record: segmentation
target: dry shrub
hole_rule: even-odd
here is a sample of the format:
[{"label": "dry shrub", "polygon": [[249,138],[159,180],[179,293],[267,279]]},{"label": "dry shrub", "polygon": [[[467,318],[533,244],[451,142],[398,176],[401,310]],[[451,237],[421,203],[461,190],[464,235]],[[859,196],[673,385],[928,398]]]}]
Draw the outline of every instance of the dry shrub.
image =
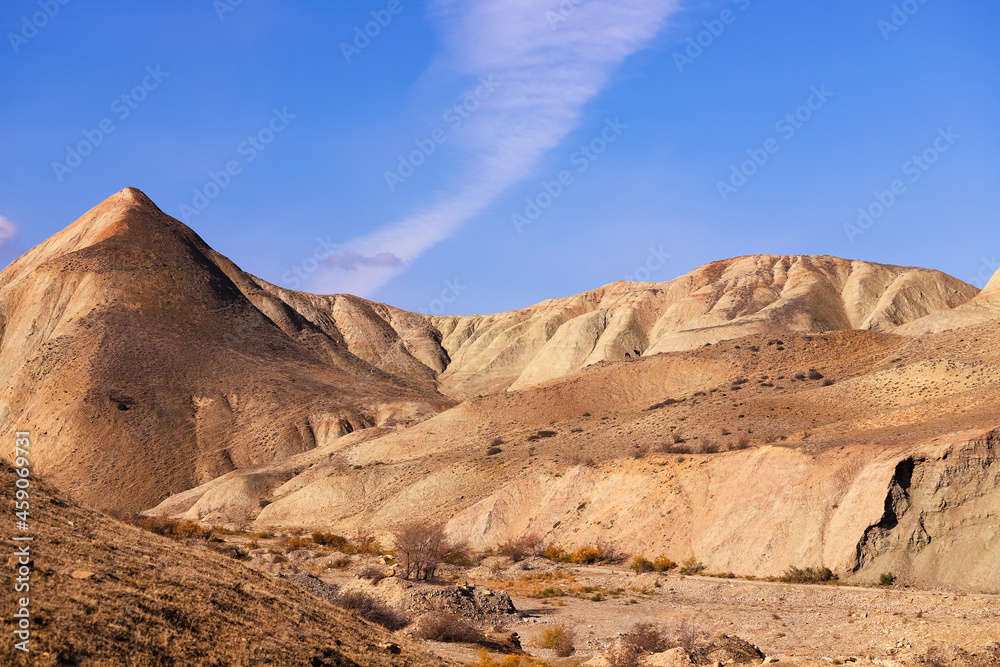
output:
[{"label": "dry shrub", "polygon": [[654,571],[653,562],[650,560],[641,556],[635,556],[630,565],[630,569],[639,574],[646,573]]},{"label": "dry shrub", "polygon": [[549,560],[556,563],[566,563],[572,561],[572,556],[563,548],[556,546],[549,546],[543,551],[543,556]]},{"label": "dry shrub", "polygon": [[472,663],[473,667],[548,667],[546,662],[528,655],[518,654],[507,655],[500,659],[496,660],[490,657],[489,653],[484,647],[479,650],[477,661]]},{"label": "dry shrub", "polygon": [[654,570],[658,572],[665,572],[678,567],[678,564],[665,556],[662,555],[655,558],[653,562]]},{"label": "dry shrub", "polygon": [[354,612],[363,618],[393,631],[400,630],[408,624],[406,616],[399,611],[388,606],[371,596],[359,591],[349,591],[338,596],[336,603],[342,608]]},{"label": "dry shrub", "polygon": [[496,553],[502,556],[510,557],[514,562],[518,562],[529,556],[539,556],[545,554],[546,548],[541,537],[536,534],[529,534],[516,539],[512,539],[496,548]]},{"label": "dry shrub", "polygon": [[539,647],[554,650],[557,657],[569,657],[575,650],[574,642],[575,638],[575,634],[573,629],[558,625],[547,629],[543,632]]},{"label": "dry shrub", "polygon": [[369,580],[373,585],[377,585],[382,580],[386,578],[385,569],[374,566],[370,566],[361,571],[358,576],[363,579]]},{"label": "dry shrub", "polygon": [[682,563],[678,571],[680,574],[687,575],[695,575],[705,570],[706,566],[693,556],[691,556]]},{"label": "dry shrub", "polygon": [[352,546],[347,538],[335,534],[316,531],[311,534],[313,542],[320,546],[329,547],[342,552],[345,552]]},{"label": "dry shrub", "polygon": [[696,648],[697,642],[701,634],[696,624],[690,619],[684,619],[678,627],[678,637],[677,642],[686,652],[690,654],[694,652]]},{"label": "dry shrub", "polygon": [[837,576],[827,567],[819,568],[808,567],[803,569],[798,568],[794,566],[790,566],[777,580],[786,583],[808,583],[812,584],[830,582],[836,580]]},{"label": "dry shrub", "polygon": [[210,539],[213,533],[213,529],[204,527],[190,520],[181,521],[159,517],[148,517],[139,516],[123,519],[128,522],[149,532],[174,539]]},{"label": "dry shrub", "polygon": [[292,536],[286,541],[285,546],[288,551],[292,551],[307,547],[312,544],[312,539],[308,537]]},{"label": "dry shrub", "polygon": [[404,579],[428,580],[434,577],[438,567],[443,563],[466,566],[471,563],[471,554],[465,545],[451,542],[446,538],[442,526],[428,526],[415,521],[402,526],[395,531],[394,536],[396,546],[395,552],[404,568]]},{"label": "dry shrub", "polygon": [[653,653],[663,652],[669,648],[671,643],[666,633],[661,627],[648,623],[639,623],[634,625],[625,639],[625,642],[644,652]]},{"label": "dry shrub", "polygon": [[637,648],[627,642],[619,642],[605,652],[604,656],[608,663],[609,667],[638,667],[640,664],[641,651]]},{"label": "dry shrub", "polygon": [[483,633],[463,618],[453,613],[440,611],[427,613],[420,619],[414,632],[415,636],[425,640],[453,643],[478,643],[485,640]]},{"label": "dry shrub", "polygon": [[328,567],[332,569],[346,569],[350,567],[352,563],[351,559],[346,557],[337,558],[329,563]]}]

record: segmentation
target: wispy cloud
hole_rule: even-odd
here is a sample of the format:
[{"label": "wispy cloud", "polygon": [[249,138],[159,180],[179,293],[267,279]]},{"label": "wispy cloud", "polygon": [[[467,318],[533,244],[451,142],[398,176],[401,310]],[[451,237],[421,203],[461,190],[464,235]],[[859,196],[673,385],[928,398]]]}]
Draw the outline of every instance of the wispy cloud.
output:
[{"label": "wispy cloud", "polygon": [[[403,271],[420,254],[451,235],[463,223],[486,209],[502,192],[532,173],[545,153],[559,145],[579,123],[583,106],[606,85],[612,74],[625,58],[646,46],[680,4],[674,0],[472,0],[439,0],[432,6],[443,30],[443,50],[432,76],[473,78],[492,74],[502,89],[455,133],[454,144],[464,153],[461,175],[444,196],[410,216],[345,243],[337,257],[351,256],[349,263],[329,263],[316,273],[311,287],[314,291],[370,294]],[[375,260],[388,255],[398,260],[398,264]]]},{"label": "wispy cloud", "polygon": [[2,246],[16,235],[17,231],[17,227],[9,220],[0,214],[0,246]]}]

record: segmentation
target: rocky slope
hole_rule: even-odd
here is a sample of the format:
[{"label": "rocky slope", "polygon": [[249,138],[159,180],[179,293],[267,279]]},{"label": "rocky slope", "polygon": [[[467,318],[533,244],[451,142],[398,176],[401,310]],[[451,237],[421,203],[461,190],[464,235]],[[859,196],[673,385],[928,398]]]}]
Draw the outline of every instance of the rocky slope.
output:
[{"label": "rocky slope", "polygon": [[701,558],[712,570],[759,576],[778,575],[790,566],[829,566],[845,577],[866,581],[891,570],[908,583],[998,591],[1000,583],[989,564],[994,562],[1000,489],[996,450],[997,403],[1000,399],[1000,358],[997,327],[913,339],[873,332],[842,332],[775,339],[759,336],[627,362],[601,363],[568,377],[516,392],[501,392],[472,400],[400,433],[365,431],[275,465],[228,476],[170,499],[150,512],[212,522],[251,522],[259,527],[305,527],[349,533],[362,526],[387,532],[406,518],[445,523],[452,535],[482,549],[530,534],[568,548],[604,542],[630,553]]},{"label": "rocky slope", "polygon": [[[26,665],[303,665],[349,667],[359,665],[403,665],[424,666],[452,664],[423,653],[415,644],[308,594],[296,586],[202,547],[183,544],[141,531],[83,507],[36,477],[31,480],[30,531],[32,556],[28,578],[32,631],[29,655],[13,649],[15,620],[5,613],[0,625],[7,640],[0,644],[0,663],[11,666]],[[13,489],[16,474],[8,464],[0,461],[0,484]],[[15,572],[11,566],[0,569],[0,585],[12,592]],[[10,522],[4,522],[3,540],[10,545]],[[385,649],[391,643],[397,646],[394,654]]]}]

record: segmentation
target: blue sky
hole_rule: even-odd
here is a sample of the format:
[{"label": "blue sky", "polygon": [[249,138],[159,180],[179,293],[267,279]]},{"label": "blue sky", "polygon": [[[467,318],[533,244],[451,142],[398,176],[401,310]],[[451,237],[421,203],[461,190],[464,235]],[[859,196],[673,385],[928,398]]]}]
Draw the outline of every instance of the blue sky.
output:
[{"label": "blue sky", "polygon": [[648,1],[644,0],[384,0],[362,2],[191,0],[162,3],[11,0],[0,11],[0,261],[4,264],[59,230],[108,195],[126,186],[138,187],[246,270],[281,285],[325,293],[349,291],[423,313],[475,313],[511,309],[628,278],[665,281],[710,261],[749,253],[821,254],[940,269],[981,286],[1000,258],[1000,39],[1000,4],[989,0]]}]

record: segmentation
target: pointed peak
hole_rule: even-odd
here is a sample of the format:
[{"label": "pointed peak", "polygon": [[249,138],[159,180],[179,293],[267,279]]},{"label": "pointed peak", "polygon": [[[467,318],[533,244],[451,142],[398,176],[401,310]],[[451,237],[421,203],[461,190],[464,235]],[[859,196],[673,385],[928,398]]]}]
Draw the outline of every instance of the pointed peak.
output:
[{"label": "pointed peak", "polygon": [[107,198],[104,203],[130,206],[149,207],[158,211],[160,210],[152,200],[147,195],[137,188],[131,187],[127,187],[123,189]]}]

